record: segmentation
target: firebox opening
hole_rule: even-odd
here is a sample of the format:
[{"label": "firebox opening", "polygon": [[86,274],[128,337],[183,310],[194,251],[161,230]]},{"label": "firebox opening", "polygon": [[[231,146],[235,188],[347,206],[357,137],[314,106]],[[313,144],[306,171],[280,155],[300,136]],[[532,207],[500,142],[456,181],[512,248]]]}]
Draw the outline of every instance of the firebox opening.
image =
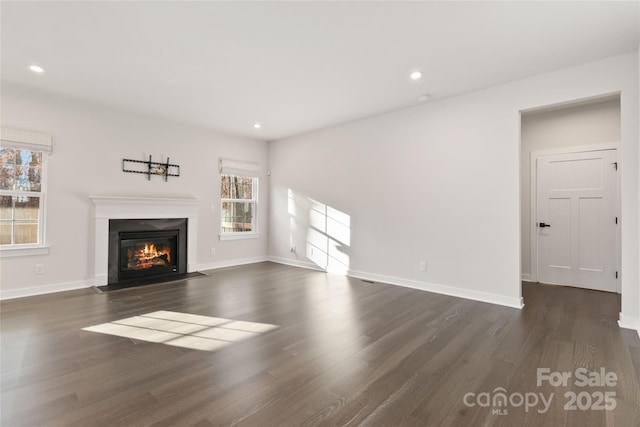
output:
[{"label": "firebox opening", "polygon": [[126,249],[126,263],[125,270],[135,270],[146,269],[161,266],[159,267],[171,266],[171,248],[170,243],[142,243],[138,244],[124,241],[123,244],[123,255]]},{"label": "firebox opening", "polygon": [[120,280],[125,280],[138,277],[177,272],[177,260],[178,256],[177,247],[177,242],[178,230],[159,231],[153,231],[142,233],[134,233],[124,232],[120,233],[120,245],[119,276]]}]

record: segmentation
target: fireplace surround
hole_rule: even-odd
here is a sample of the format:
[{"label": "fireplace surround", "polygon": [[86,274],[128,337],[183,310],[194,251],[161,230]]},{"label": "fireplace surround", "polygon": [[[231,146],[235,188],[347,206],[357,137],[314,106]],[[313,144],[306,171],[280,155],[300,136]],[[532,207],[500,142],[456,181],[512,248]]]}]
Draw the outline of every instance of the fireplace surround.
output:
[{"label": "fireplace surround", "polygon": [[109,219],[108,284],[119,283],[137,279],[158,276],[168,276],[186,273],[187,243],[187,228],[188,220],[184,218],[165,218],[161,219]]},{"label": "fireplace surround", "polygon": [[188,198],[159,198],[137,197],[101,196],[90,196],[94,209],[94,286],[104,286],[110,283],[109,264],[109,255],[110,221],[115,220],[184,220],[187,228],[183,234],[186,238],[186,259],[182,259],[187,273],[197,271],[198,209],[200,200]]}]

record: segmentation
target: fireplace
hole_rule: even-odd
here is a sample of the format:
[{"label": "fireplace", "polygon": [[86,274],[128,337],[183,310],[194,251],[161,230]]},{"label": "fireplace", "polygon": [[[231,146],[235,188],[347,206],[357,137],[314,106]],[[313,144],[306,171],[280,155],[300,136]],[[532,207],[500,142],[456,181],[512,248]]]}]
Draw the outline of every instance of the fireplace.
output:
[{"label": "fireplace", "polygon": [[163,277],[187,273],[187,218],[166,218],[164,219],[113,219],[109,221],[108,284],[130,282],[144,278]]},{"label": "fireplace", "polygon": [[[118,268],[119,256],[114,257],[112,252],[115,247],[112,242],[114,236],[112,232],[112,221],[134,219],[138,221],[177,219],[185,223],[186,231],[181,230],[177,245],[179,254],[177,261],[179,271],[184,268],[181,263],[186,263],[186,273],[197,272],[198,248],[198,234],[199,200],[190,198],[170,198],[111,196],[89,196],[94,208],[94,285],[98,287],[105,286],[112,282],[118,282]],[[125,232],[132,232],[137,231],[132,229],[119,230]],[[184,238],[187,247],[182,248]],[[150,229],[157,230],[157,226]],[[116,269],[111,268],[115,265]]]}]

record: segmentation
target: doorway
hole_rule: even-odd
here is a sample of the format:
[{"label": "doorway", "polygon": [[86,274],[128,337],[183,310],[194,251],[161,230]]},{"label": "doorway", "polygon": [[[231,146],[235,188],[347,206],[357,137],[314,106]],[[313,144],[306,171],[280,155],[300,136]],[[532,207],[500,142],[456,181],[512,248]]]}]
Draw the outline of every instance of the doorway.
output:
[{"label": "doorway", "polygon": [[620,228],[619,223],[620,195],[617,169],[621,127],[619,94],[591,100],[529,111],[521,113],[521,168],[522,280],[580,287],[620,293]]}]

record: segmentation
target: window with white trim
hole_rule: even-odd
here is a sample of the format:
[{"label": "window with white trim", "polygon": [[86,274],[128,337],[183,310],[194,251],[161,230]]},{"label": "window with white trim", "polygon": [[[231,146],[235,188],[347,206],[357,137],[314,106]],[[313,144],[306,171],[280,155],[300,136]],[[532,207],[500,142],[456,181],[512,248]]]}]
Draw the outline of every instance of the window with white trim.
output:
[{"label": "window with white trim", "polygon": [[221,182],[221,231],[223,234],[234,233],[255,233],[255,225],[257,178],[237,176],[233,175],[222,175]]},{"label": "window with white trim", "polygon": [[42,246],[44,242],[44,209],[46,181],[46,166],[47,154],[51,152],[51,137],[37,132],[2,127],[0,142],[0,249],[9,249]]},{"label": "window with white trim", "polygon": [[225,160],[221,160],[221,196],[220,235],[221,239],[239,237],[248,237],[257,235],[257,228],[256,223],[258,204],[258,165],[254,163]]}]

